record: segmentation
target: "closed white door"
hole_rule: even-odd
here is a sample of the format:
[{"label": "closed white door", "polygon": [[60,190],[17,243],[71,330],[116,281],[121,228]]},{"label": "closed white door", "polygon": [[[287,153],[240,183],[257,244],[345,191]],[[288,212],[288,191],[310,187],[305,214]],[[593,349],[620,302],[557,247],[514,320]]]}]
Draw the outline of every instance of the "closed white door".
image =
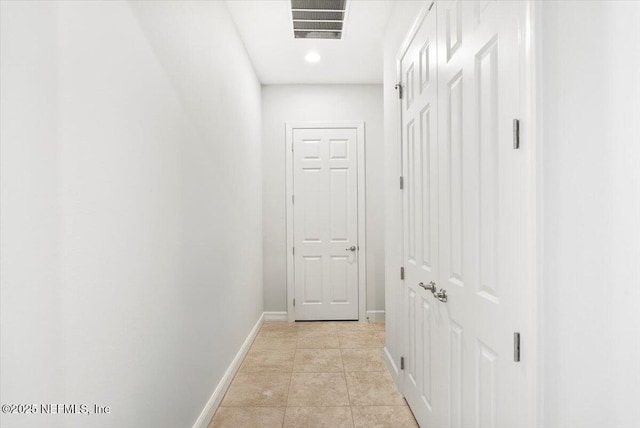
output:
[{"label": "closed white door", "polygon": [[293,129],[293,175],[294,275],[295,320],[358,320],[358,159],[357,130],[353,128],[340,128],[332,129],[323,128],[319,129]]},{"label": "closed white door", "polygon": [[404,394],[416,417],[424,426],[439,427],[441,421],[437,412],[445,403],[437,403],[442,398],[435,387],[443,383],[442,358],[437,358],[439,354],[439,339],[442,307],[429,291],[420,286],[439,281],[438,224],[438,151],[437,128],[438,124],[437,93],[437,54],[436,15],[433,7],[421,23],[401,58],[402,81],[404,96],[402,100],[403,168],[405,184],[403,209],[405,269],[404,308],[404,342],[407,346],[404,354],[405,366]]},{"label": "closed white door", "polygon": [[[524,18],[523,2],[471,1],[437,1],[416,35],[415,46],[434,46],[428,42],[436,31],[437,109],[429,95],[421,95],[420,54],[412,54],[401,66],[405,97],[403,104],[406,188],[405,249],[407,318],[405,356],[405,395],[422,426],[453,427],[524,427],[523,391],[529,391],[526,382],[530,382],[523,363],[514,361],[514,333],[519,331],[527,305],[519,297],[522,289],[517,277],[518,255],[524,243],[519,237],[520,192],[522,188],[519,151],[513,148],[513,119],[519,116],[519,46],[518,29]],[[424,135],[411,129],[424,129],[421,111],[437,112],[437,149],[433,148],[428,153],[437,153],[437,164],[418,159],[423,153],[412,148]],[[439,297],[417,285],[428,286],[431,281],[447,295]],[[428,265],[420,248],[433,248],[430,259],[434,265]],[[436,232],[424,233],[425,218]],[[425,183],[425,177],[437,182],[436,186]],[[438,194],[435,200],[426,190]],[[428,237],[432,245],[423,244]],[[413,263],[423,269],[410,268]]]}]

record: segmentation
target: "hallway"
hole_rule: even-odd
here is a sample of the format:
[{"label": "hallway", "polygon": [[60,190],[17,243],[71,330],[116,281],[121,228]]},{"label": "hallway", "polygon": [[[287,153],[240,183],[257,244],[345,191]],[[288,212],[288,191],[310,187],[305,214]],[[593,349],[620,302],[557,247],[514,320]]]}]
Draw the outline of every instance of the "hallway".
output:
[{"label": "hallway", "polygon": [[422,427],[427,428],[640,428],[640,24],[640,0],[517,0],[0,0],[0,396],[2,428]]},{"label": "hallway", "polygon": [[334,322],[308,322],[304,323],[266,322],[261,329],[222,403],[208,428],[257,427],[395,427],[418,427],[406,403],[397,390],[383,362],[384,323]]}]

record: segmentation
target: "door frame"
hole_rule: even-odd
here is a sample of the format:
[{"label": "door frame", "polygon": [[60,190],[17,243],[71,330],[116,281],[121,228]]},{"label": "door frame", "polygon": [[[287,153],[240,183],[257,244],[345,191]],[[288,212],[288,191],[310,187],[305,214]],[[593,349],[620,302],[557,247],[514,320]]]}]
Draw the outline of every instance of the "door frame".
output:
[{"label": "door frame", "polygon": [[[520,59],[520,148],[522,159],[522,169],[520,173],[523,193],[520,207],[521,225],[520,238],[524,243],[520,248],[520,272],[519,279],[522,285],[522,299],[526,309],[520,329],[522,340],[521,358],[528,362],[525,375],[528,381],[526,390],[522,391],[521,404],[526,415],[522,427],[533,428],[538,427],[544,401],[540,378],[540,371],[544,361],[540,338],[542,317],[542,295],[543,291],[541,255],[542,225],[539,212],[542,207],[542,197],[538,179],[542,176],[542,126],[539,109],[541,104],[537,97],[537,89],[540,84],[540,60],[541,8],[537,1],[525,0],[522,2],[523,18],[519,24],[518,35],[521,44]],[[438,0],[423,0],[423,5],[408,30],[395,56],[397,82],[402,82],[402,72],[401,61],[431,7]],[[402,100],[398,100],[398,118],[396,134],[399,141],[397,145],[399,163],[398,172],[404,177],[403,162],[404,156],[402,120]],[[406,352],[405,319],[402,315],[399,320],[400,329],[397,348],[399,354],[397,360]],[[401,243],[401,266],[404,262],[404,203],[401,203],[399,239]],[[404,373],[396,369],[394,378],[400,393],[404,395]],[[399,306],[393,309],[403,315],[405,281],[400,279],[402,298],[398,299]],[[395,365],[393,356],[389,356],[388,363]],[[399,190],[402,202],[404,198],[403,190]]]},{"label": "door frame", "polygon": [[357,142],[357,214],[358,228],[357,232],[358,260],[358,321],[364,321],[366,317],[366,208],[366,198],[365,125],[364,121],[324,121],[322,122],[285,122],[285,160],[286,212],[286,256],[287,272],[286,276],[287,298],[287,319],[291,322],[295,321],[295,309],[293,303],[295,294],[294,257],[293,253],[294,231],[293,189],[294,179],[293,156],[293,130],[298,129],[355,129]]}]

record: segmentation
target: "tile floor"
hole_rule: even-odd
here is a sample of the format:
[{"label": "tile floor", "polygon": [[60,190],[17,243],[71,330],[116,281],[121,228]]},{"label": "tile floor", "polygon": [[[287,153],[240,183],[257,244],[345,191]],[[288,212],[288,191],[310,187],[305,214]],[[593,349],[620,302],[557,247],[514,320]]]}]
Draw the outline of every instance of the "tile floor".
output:
[{"label": "tile floor", "polygon": [[329,428],[350,427],[418,427],[405,401],[398,392],[383,362],[384,323],[332,322],[307,322],[303,323],[265,322],[208,428],[325,427]]}]

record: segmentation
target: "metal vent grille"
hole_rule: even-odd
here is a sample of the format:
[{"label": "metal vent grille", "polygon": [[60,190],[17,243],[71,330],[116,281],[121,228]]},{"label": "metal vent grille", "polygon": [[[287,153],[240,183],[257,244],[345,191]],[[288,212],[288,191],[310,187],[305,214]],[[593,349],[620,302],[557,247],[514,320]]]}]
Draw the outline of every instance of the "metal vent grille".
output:
[{"label": "metal vent grille", "polygon": [[307,39],[342,39],[346,5],[346,0],[291,0],[294,38]]}]

